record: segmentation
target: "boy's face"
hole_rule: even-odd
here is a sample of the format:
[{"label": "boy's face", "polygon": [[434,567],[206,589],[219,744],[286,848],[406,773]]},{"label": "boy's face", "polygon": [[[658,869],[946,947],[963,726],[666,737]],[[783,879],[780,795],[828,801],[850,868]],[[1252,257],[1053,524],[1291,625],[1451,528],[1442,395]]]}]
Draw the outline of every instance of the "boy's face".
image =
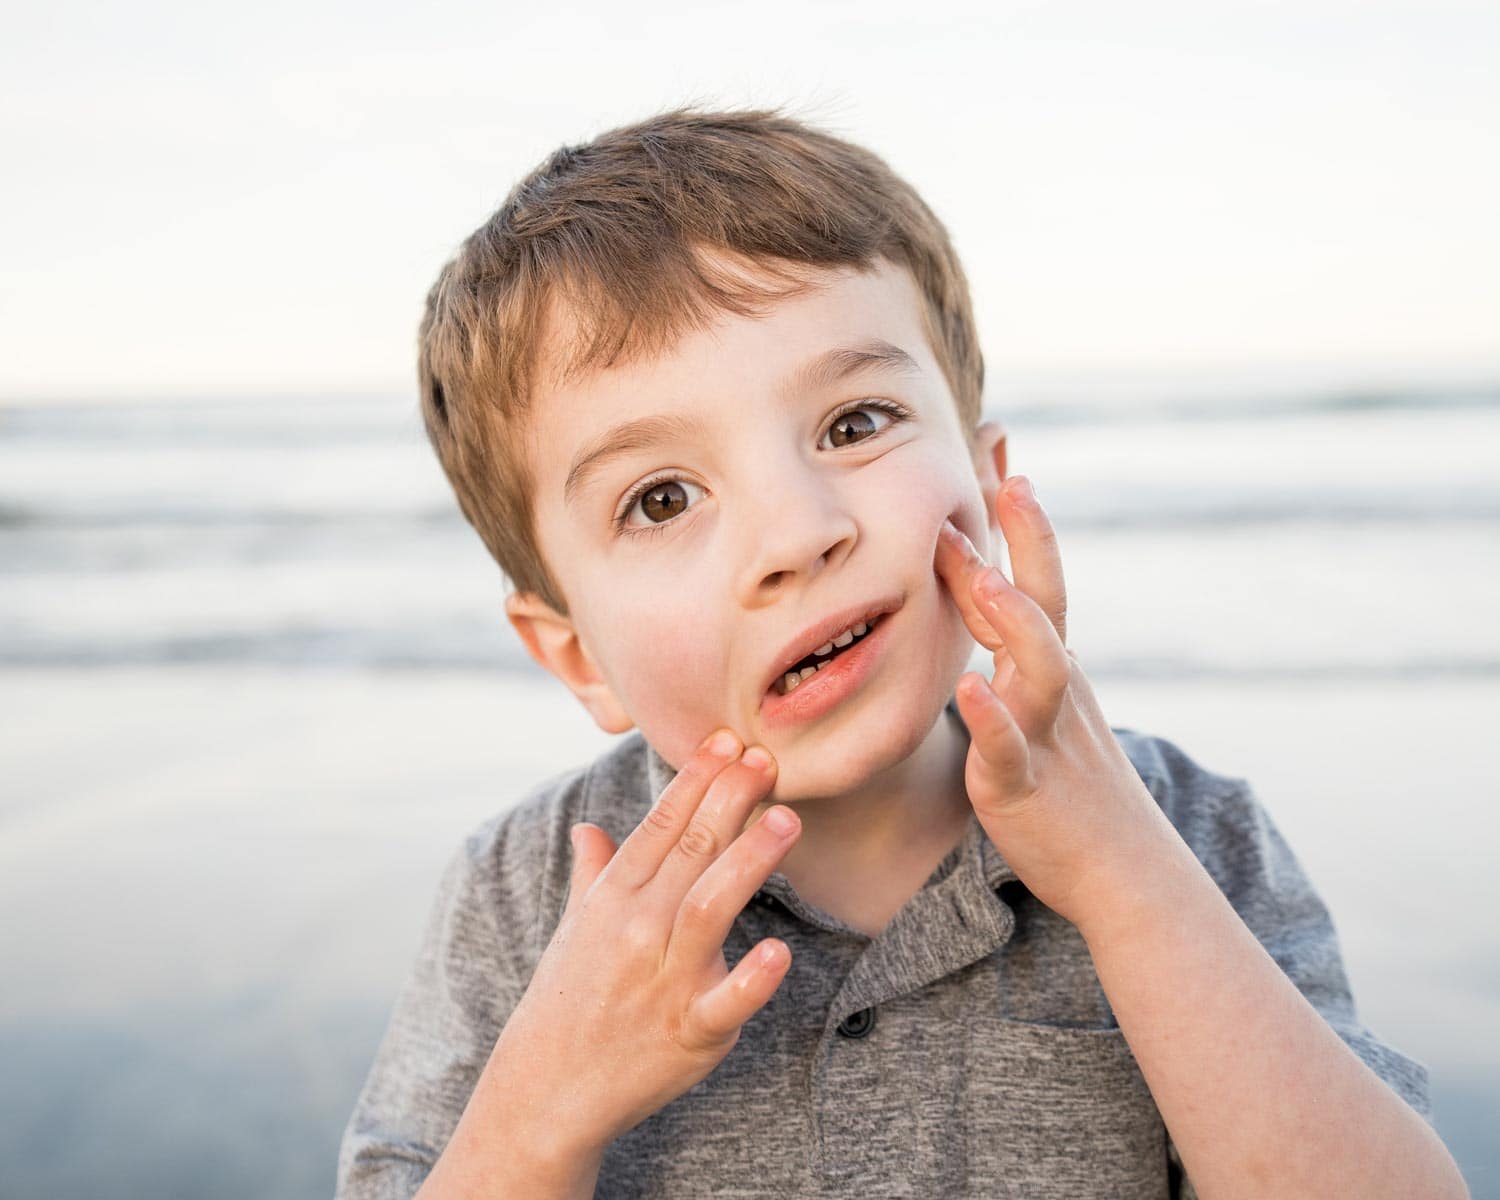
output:
[{"label": "boy's face", "polygon": [[[843,794],[910,755],[934,727],[975,645],[933,568],[938,529],[949,516],[983,550],[992,536],[980,475],[992,490],[997,475],[983,438],[977,475],[949,388],[923,337],[917,288],[907,271],[881,260],[878,271],[818,271],[815,289],[774,303],[760,319],[721,313],[708,331],[691,331],[662,357],[605,370],[543,393],[533,409],[528,450],[536,474],[535,519],[541,549],[572,611],[563,619],[531,596],[511,596],[508,612],[534,656],[567,683],[607,731],[636,727],[667,762],[678,768],[707,734],[722,725],[771,750],[778,764],[775,798],[784,801]],[[772,684],[805,632],[869,607],[887,609],[841,667],[839,659],[784,697]],[[798,375],[832,350],[868,350],[878,341],[905,353],[912,364],[869,362],[850,374]],[[617,428],[645,419],[653,426],[634,434]],[[600,449],[608,450],[580,473],[578,463]]]}]

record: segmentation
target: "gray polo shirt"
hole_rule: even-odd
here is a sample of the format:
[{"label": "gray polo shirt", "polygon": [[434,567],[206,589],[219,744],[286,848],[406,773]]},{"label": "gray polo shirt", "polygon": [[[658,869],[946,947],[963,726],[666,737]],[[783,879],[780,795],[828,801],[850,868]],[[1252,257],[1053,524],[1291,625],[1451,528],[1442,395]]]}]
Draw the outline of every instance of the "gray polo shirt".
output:
[{"label": "gray polo shirt", "polygon": [[[973,818],[963,839],[877,937],[864,935],[803,899],[778,871],[738,918],[724,948],[729,966],[767,935],[784,939],[793,954],[788,974],[768,1004],[746,1023],[733,1050],[706,1079],[612,1143],[602,1158],[597,1197],[897,1197],[1154,1198],[1195,1196],[1077,929],[1032,897]],[[418,954],[343,1138],[338,1168],[338,1200],[412,1197],[446,1145],[503,1025],[518,1001],[564,910],[571,873],[570,825],[589,820],[623,842],[675,773],[638,733],[631,733],[590,765],[555,778],[474,830],[446,866]],[[1328,911],[1245,780],[1209,773],[1164,739],[1115,728],[1118,740],[1166,815],[1276,962],[1359,1057],[1425,1118],[1431,1121],[1426,1068],[1378,1040],[1358,1019]],[[951,701],[944,717],[962,724]]]}]

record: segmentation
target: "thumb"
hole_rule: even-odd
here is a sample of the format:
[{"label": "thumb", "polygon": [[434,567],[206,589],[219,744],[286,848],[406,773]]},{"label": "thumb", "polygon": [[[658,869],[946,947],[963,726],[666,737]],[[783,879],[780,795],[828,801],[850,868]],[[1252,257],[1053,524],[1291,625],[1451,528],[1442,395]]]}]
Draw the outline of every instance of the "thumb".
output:
[{"label": "thumb", "polygon": [[570,830],[573,847],[573,861],[568,900],[563,915],[564,920],[572,913],[597,877],[615,854],[617,846],[609,834],[597,826],[587,823],[577,823]]}]

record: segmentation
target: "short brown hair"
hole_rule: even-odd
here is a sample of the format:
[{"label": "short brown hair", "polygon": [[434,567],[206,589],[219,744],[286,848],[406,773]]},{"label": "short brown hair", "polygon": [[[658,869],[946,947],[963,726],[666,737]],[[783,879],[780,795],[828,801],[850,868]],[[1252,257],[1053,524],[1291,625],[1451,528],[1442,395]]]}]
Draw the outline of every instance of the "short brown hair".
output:
[{"label": "short brown hair", "polygon": [[[797,267],[871,269],[880,257],[909,269],[922,296],[925,333],[955,399],[965,435],[971,437],[980,417],[983,366],[966,278],[945,228],[916,192],[872,152],[771,109],[712,112],[681,107],[558,150],[514,187],[499,208],[444,266],[428,295],[419,335],[419,381],[423,424],[465,516],[514,586],[567,613],[566,603],[536,543],[530,467],[522,450],[522,424],[544,368],[568,375],[662,352],[688,327],[701,327],[718,310],[753,316],[766,299],[800,291]],[[700,249],[723,251],[753,263],[757,274],[785,286],[761,286],[705,268]],[[551,318],[562,311],[575,325],[561,358],[544,364],[542,349],[559,327]]]}]

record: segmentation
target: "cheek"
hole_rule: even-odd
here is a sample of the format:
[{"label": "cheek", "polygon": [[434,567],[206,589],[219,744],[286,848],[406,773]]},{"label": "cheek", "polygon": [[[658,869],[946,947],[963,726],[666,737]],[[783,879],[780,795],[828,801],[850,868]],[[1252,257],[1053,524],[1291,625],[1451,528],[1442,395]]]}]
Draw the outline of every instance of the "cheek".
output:
[{"label": "cheek", "polygon": [[930,649],[925,661],[935,676],[951,682],[965,667],[978,646],[933,563],[940,526],[949,518],[987,555],[990,542],[985,502],[978,480],[972,471],[955,469],[950,458],[935,455],[901,488],[900,521],[893,524],[898,542],[887,543],[903,561],[925,567],[928,586],[924,597],[932,621]]},{"label": "cheek", "polygon": [[722,717],[719,710],[726,673],[725,636],[714,615],[667,587],[661,595],[616,605],[604,635],[619,651],[613,658],[611,682],[639,729],[670,762],[684,760]]},{"label": "cheek", "polygon": [[900,513],[898,527],[905,549],[918,556],[924,554],[930,559],[935,553],[939,529],[945,519],[951,519],[983,553],[990,542],[985,503],[979,483],[972,470],[956,468],[950,455],[935,453],[914,457],[899,480],[889,481],[886,493],[888,506],[893,500]]}]

